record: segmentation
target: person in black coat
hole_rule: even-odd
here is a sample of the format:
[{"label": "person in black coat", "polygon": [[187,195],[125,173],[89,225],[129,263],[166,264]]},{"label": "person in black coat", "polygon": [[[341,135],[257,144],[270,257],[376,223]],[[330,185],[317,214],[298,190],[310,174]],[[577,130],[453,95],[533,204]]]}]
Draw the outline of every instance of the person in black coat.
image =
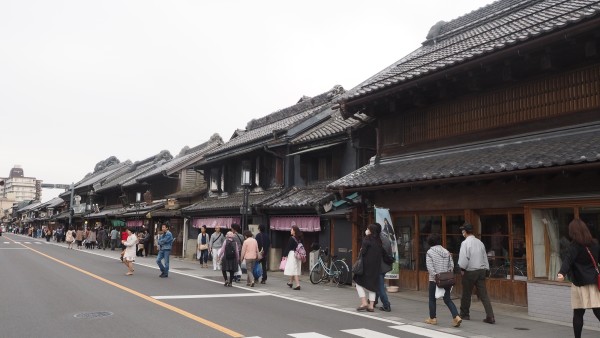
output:
[{"label": "person in black coat", "polygon": [[[376,293],[379,289],[379,277],[381,270],[382,254],[383,250],[381,240],[378,234],[378,229],[376,224],[370,224],[365,232],[366,235],[363,239],[361,249],[359,255],[362,259],[363,269],[363,273],[359,275],[354,274],[353,279],[356,284],[356,288],[362,304],[357,308],[357,311],[363,311],[374,312],[373,305],[375,301]],[[367,303],[367,292],[368,294],[369,303]]]},{"label": "person in black coat", "polygon": [[[595,316],[600,320],[600,292],[597,285],[598,271],[597,263],[600,259],[600,246],[595,238],[593,238],[586,224],[581,219],[575,219],[569,223],[568,231],[572,241],[568,248],[557,276],[557,281],[563,281],[566,274],[572,282],[571,289],[571,304],[573,311],[573,323],[574,337],[580,338],[584,322],[583,318],[586,309],[592,309]],[[543,223],[549,222],[544,219]]]}]

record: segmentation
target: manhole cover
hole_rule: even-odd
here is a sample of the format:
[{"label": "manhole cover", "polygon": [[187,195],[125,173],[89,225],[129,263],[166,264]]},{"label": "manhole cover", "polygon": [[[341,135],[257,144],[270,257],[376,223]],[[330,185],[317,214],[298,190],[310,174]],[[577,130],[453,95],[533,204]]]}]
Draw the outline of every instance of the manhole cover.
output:
[{"label": "manhole cover", "polygon": [[190,270],[194,270],[191,268],[172,268],[175,270],[179,270],[183,271]]},{"label": "manhole cover", "polygon": [[517,330],[531,330],[529,328],[525,328],[524,328],[517,327],[513,329]]},{"label": "manhole cover", "polygon": [[111,316],[114,314],[111,312],[83,312],[85,313],[80,313],[73,316],[76,318],[81,318],[79,319],[86,318],[99,318],[104,317]]}]

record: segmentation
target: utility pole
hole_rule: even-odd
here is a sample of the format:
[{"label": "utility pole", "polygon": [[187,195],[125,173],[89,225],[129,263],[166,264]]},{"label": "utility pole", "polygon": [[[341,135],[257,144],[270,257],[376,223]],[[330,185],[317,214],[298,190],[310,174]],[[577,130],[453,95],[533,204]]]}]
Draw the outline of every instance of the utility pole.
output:
[{"label": "utility pole", "polygon": [[74,210],[73,208],[74,190],[74,183],[71,183],[70,188],[71,192],[70,195],[69,214],[69,229],[71,228],[72,224],[72,218]]}]

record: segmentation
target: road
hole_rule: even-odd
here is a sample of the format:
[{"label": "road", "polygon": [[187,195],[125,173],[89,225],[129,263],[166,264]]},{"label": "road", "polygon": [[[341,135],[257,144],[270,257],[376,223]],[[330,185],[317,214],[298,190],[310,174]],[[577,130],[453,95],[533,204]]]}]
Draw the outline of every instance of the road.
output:
[{"label": "road", "polygon": [[368,337],[376,338],[399,337],[431,337],[450,338],[459,336],[357,312],[297,297],[292,298],[282,294],[261,291],[260,286],[253,288],[244,286],[224,287],[220,279],[203,277],[172,271],[168,278],[158,278],[159,270],[150,264],[144,265],[136,264],[134,276],[125,276],[126,268],[110,251],[94,250],[81,251],[68,249],[44,240],[5,233],[0,239],[1,302],[0,313],[0,337],[250,337],[299,337],[303,338],[330,337]]}]

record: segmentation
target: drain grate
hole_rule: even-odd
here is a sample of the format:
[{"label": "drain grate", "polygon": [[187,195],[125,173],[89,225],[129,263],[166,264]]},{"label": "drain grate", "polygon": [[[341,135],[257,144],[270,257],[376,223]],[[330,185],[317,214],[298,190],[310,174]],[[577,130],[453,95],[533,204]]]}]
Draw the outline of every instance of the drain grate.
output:
[{"label": "drain grate", "polygon": [[171,268],[174,270],[186,271],[189,270],[195,270],[191,268]]},{"label": "drain grate", "polygon": [[82,319],[91,318],[98,318],[112,316],[113,314],[112,312],[108,312],[104,311],[105,312],[88,312],[80,313],[73,316],[76,318]]},{"label": "drain grate", "polygon": [[527,328],[526,328],[517,327],[513,329],[517,330],[529,330],[531,329]]}]

